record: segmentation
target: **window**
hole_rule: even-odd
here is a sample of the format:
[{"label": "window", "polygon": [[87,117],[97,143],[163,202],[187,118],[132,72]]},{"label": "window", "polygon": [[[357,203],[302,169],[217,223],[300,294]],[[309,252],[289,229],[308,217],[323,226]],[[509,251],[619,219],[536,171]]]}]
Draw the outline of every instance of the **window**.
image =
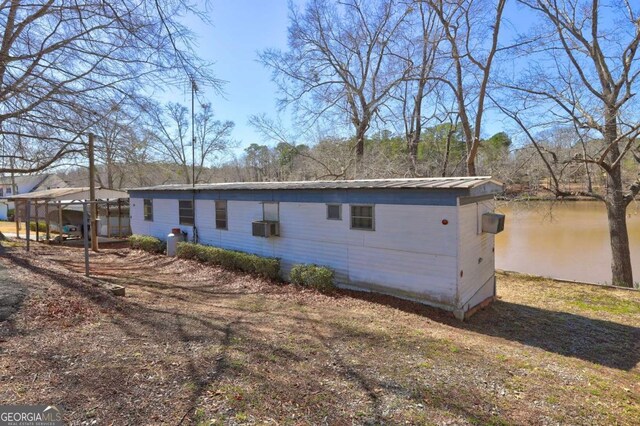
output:
[{"label": "window", "polygon": [[216,200],[215,203],[215,209],[216,229],[227,229],[227,200]]},{"label": "window", "polygon": [[151,199],[145,199],[143,200],[144,220],[147,221],[153,221],[153,200]]},{"label": "window", "polygon": [[374,207],[371,205],[351,205],[351,229],[370,230],[374,230]]},{"label": "window", "polygon": [[263,221],[272,221],[279,222],[279,202],[263,202]]},{"label": "window", "polygon": [[8,187],[5,189],[5,193],[7,196],[12,194],[12,188],[10,187]]},{"label": "window", "polygon": [[342,218],[341,212],[342,210],[342,205],[340,204],[327,204],[327,219],[332,220],[341,220]]},{"label": "window", "polygon": [[179,200],[179,223],[182,225],[194,225],[194,217],[193,200]]}]

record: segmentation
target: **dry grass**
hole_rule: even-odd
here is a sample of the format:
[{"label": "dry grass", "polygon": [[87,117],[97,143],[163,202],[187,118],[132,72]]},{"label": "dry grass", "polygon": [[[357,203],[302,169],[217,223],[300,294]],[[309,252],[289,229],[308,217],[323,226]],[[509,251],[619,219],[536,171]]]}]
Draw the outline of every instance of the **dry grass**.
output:
[{"label": "dry grass", "polygon": [[[18,247],[9,247],[0,259],[31,291],[20,312],[0,326],[0,400],[12,403],[51,403],[64,407],[66,420],[74,423],[121,424],[345,424],[636,424],[640,414],[640,293],[530,279],[517,276],[499,276],[499,301],[464,324],[439,311],[383,296],[342,291],[328,295],[185,261],[126,250],[106,250],[91,257],[96,280],[81,277],[82,259],[77,249],[36,245],[30,255]],[[126,298],[109,296],[98,284],[105,281],[126,285]]]},{"label": "dry grass", "polygon": [[[0,232],[5,233],[14,233],[14,235],[16,231],[16,227],[15,222],[4,221],[0,221]],[[25,226],[27,225],[23,222],[21,223],[21,227],[20,229],[21,233],[25,231]]]}]

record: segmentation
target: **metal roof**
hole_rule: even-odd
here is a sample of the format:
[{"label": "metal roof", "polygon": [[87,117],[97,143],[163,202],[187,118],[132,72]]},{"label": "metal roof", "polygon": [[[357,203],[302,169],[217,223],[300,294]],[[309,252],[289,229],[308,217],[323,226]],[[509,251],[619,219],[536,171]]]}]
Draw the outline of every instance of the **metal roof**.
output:
[{"label": "metal roof", "polygon": [[[313,190],[336,189],[463,189],[469,189],[488,184],[496,185],[502,188],[503,184],[489,177],[484,176],[482,177],[460,177],[426,178],[378,179],[350,180],[312,181],[268,182],[242,182],[195,184],[195,190],[217,190],[221,191],[230,190]],[[194,186],[182,184],[163,185],[128,189],[128,191],[179,191],[192,190]]]},{"label": "metal roof", "polygon": [[[20,175],[14,176],[13,180],[16,185],[22,184],[24,182],[28,182],[36,180],[36,181],[41,182],[53,175],[49,174],[35,174],[33,175]],[[0,176],[0,184],[12,184],[12,178],[9,176]]]},{"label": "metal roof", "polygon": [[[90,187],[72,187],[70,188],[58,188],[33,192],[6,197],[10,200],[56,200],[83,199],[88,198]],[[128,194],[123,191],[101,188],[96,188],[96,199],[106,199],[129,198]]]}]

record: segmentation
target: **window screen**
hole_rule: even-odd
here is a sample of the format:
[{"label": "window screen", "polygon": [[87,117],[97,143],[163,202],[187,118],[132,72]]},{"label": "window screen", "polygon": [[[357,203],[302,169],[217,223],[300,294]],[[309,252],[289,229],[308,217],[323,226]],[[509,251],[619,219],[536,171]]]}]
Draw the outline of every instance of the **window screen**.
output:
[{"label": "window screen", "polygon": [[194,225],[194,217],[193,200],[179,200],[179,223],[182,225]]},{"label": "window screen", "polygon": [[374,210],[373,206],[369,205],[351,205],[351,229],[374,230]]},{"label": "window screen", "polygon": [[327,219],[332,220],[341,220],[341,204],[328,204],[327,207]]},{"label": "window screen", "polygon": [[215,202],[215,211],[216,225],[216,229],[227,229],[227,200],[219,200]]},{"label": "window screen", "polygon": [[263,202],[263,221],[279,221],[279,203],[275,202]]},{"label": "window screen", "polygon": [[153,200],[151,199],[144,199],[143,203],[144,213],[144,220],[147,221],[153,221]]}]

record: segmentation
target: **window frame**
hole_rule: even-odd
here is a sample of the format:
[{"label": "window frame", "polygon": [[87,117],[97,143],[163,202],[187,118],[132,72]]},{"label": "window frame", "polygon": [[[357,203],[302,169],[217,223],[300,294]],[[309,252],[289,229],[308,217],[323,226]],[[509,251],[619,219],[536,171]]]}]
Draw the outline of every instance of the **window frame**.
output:
[{"label": "window frame", "polygon": [[[375,204],[350,204],[349,210],[350,228],[351,230],[366,231],[375,231]],[[353,220],[354,219],[353,210],[354,207],[371,207],[371,228],[354,227]],[[369,217],[361,216],[354,216],[357,218],[364,218],[369,219]]]},{"label": "window frame", "polygon": [[[326,219],[329,220],[341,221],[343,218],[342,212],[343,208],[341,203],[327,203],[326,206]],[[330,207],[331,207],[334,206],[338,207],[338,216],[339,217],[335,218],[330,217],[329,212]]]},{"label": "window frame", "polygon": [[[179,220],[179,225],[194,226],[195,224],[195,204],[193,200],[178,200]],[[191,216],[185,216],[184,219],[183,218],[182,210],[187,210],[188,208],[179,206],[182,202],[187,202],[191,204],[190,211],[191,209]],[[190,217],[191,222],[187,222],[184,220],[188,217]]]},{"label": "window frame", "polygon": [[[262,204],[262,219],[263,221],[276,222],[280,222],[280,217],[279,204],[281,203],[274,201],[263,201]],[[275,221],[266,219],[265,214],[265,205],[267,205],[268,204],[275,204],[276,206],[277,218]]]},{"label": "window frame", "polygon": [[[153,199],[151,198],[147,198],[143,199],[143,215],[144,221],[146,221],[153,222],[154,218],[153,217]],[[147,209],[147,202],[149,202],[150,208],[150,214],[148,214]]]},{"label": "window frame", "polygon": [[[217,230],[228,230],[228,200],[215,200],[214,204],[215,220],[215,226]],[[223,209],[219,208],[219,203],[224,205],[224,228],[219,226],[219,221],[222,221],[219,218],[219,211],[222,211]]]}]

